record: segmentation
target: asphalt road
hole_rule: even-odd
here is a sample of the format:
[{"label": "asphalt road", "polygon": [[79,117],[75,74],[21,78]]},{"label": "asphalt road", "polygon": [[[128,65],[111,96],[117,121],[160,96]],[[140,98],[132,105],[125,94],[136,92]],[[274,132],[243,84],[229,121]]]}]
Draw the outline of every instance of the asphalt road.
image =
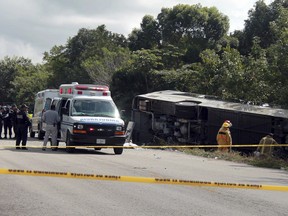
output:
[{"label": "asphalt road", "polygon": [[[190,186],[111,181],[65,178],[0,174],[1,187],[0,192],[0,216],[13,215],[49,216],[98,215],[136,216],[199,215],[211,216],[219,215],[236,216],[251,215],[255,216],[288,215],[288,192],[263,190]],[[28,150],[18,150],[14,148],[15,140],[0,140],[0,168],[9,169],[34,170],[62,172],[89,173],[105,175],[128,176],[179,179],[205,181],[269,185],[281,185],[288,186],[288,171],[258,168],[246,165],[213,159],[209,159],[187,155],[178,151],[138,149],[124,149],[123,155],[114,155],[113,149],[104,149],[100,151],[89,149],[76,149],[75,153],[68,153],[63,149],[54,152],[49,149],[45,151],[41,150],[42,141],[30,138],[28,142]]]}]

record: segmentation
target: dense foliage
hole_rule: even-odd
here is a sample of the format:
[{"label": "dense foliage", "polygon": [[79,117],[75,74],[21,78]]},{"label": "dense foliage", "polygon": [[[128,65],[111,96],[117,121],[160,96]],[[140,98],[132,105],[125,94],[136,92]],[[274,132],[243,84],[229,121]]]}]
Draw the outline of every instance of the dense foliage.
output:
[{"label": "dense foliage", "polygon": [[55,46],[43,56],[44,63],[40,65],[33,65],[29,59],[4,57],[0,62],[1,104],[10,103],[27,103],[33,104],[33,98],[35,93],[46,88],[57,88],[62,83],[70,83],[74,81],[81,83],[92,83],[109,85],[113,96],[119,108],[129,110],[134,96],[139,94],[166,89],[185,91],[218,96],[221,98],[230,100],[235,99],[257,104],[269,103],[284,106],[288,105],[288,44],[288,0],[276,0],[268,5],[263,0],[259,0],[249,12],[244,29],[235,31],[229,34],[229,19],[216,8],[203,7],[199,4],[195,5],[177,5],[172,8],[163,8],[156,18],[149,15],[144,16],[140,25],[140,29],[133,29],[127,38],[122,35],[108,31],[104,25],[99,26],[95,29],[80,29],[76,36],[69,38],[65,45]]}]

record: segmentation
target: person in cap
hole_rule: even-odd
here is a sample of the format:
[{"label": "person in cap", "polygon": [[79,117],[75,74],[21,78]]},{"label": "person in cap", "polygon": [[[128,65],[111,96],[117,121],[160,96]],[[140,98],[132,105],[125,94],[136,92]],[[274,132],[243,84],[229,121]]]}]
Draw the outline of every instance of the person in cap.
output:
[{"label": "person in cap", "polygon": [[28,134],[28,129],[31,124],[30,120],[27,115],[27,112],[28,108],[24,103],[22,106],[21,104],[20,110],[17,114],[16,118],[17,128],[16,146],[16,149],[20,149],[20,144],[22,140],[22,149],[27,150],[26,146]]},{"label": "person in cap", "polygon": [[[231,148],[232,142],[232,138],[231,133],[229,128],[233,125],[232,124],[229,120],[225,120],[218,132],[216,137],[217,143],[217,144],[222,146],[217,148],[222,151],[228,152],[229,148],[228,146],[230,146]],[[224,146],[222,145],[227,145],[227,147],[222,147]]]},{"label": "person in cap", "polygon": [[269,133],[260,140],[259,145],[263,145],[262,146],[258,146],[256,152],[254,152],[255,156],[261,156],[265,155],[266,156],[270,156],[272,155],[274,150],[274,146],[270,146],[268,145],[273,145],[278,144],[274,138],[272,137],[274,136],[273,133]]},{"label": "person in cap", "polygon": [[60,121],[60,117],[55,109],[55,105],[53,103],[51,106],[51,109],[44,112],[43,118],[43,122],[47,123],[46,124],[45,131],[45,135],[42,150],[45,151],[46,149],[47,143],[50,137],[51,137],[51,143],[52,143],[51,147],[53,147],[52,150],[55,151],[57,150],[57,141],[58,127],[57,129],[58,124]]}]

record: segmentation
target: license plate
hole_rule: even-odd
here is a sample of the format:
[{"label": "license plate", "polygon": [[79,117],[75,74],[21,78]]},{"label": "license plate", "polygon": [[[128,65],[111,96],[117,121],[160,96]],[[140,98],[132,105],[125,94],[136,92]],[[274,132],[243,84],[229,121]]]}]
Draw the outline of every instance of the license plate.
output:
[{"label": "license plate", "polygon": [[99,144],[105,144],[106,142],[106,140],[104,139],[96,139],[96,143]]}]

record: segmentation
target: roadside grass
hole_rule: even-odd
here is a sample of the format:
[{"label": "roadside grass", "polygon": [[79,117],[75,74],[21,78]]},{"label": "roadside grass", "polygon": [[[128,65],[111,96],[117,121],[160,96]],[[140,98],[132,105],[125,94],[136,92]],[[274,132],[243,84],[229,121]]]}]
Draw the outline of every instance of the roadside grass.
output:
[{"label": "roadside grass", "polygon": [[[285,170],[288,171],[288,159],[287,150],[284,154],[280,152],[274,151],[276,155],[280,156],[281,157],[273,156],[264,156],[256,157],[252,154],[245,154],[238,151],[233,150],[229,152],[225,152],[213,149],[201,148],[177,148],[177,150],[183,152],[187,154],[209,158],[220,160],[232,161],[233,162],[242,163],[250,165],[257,167],[269,168]],[[163,140],[156,137],[154,137],[154,141],[153,143],[157,145],[164,146],[171,145],[171,143],[168,143]],[[284,159],[281,158],[286,158]]]},{"label": "roadside grass", "polygon": [[288,171],[288,159],[285,160],[271,156],[264,156],[256,157],[252,155],[243,155],[239,152],[234,151],[228,152],[224,152],[217,150],[207,150],[196,148],[189,149],[185,148],[181,148],[183,149],[177,149],[187,154],[209,158],[223,160],[231,161],[235,162],[248,164],[257,167],[269,168],[285,170]]}]

